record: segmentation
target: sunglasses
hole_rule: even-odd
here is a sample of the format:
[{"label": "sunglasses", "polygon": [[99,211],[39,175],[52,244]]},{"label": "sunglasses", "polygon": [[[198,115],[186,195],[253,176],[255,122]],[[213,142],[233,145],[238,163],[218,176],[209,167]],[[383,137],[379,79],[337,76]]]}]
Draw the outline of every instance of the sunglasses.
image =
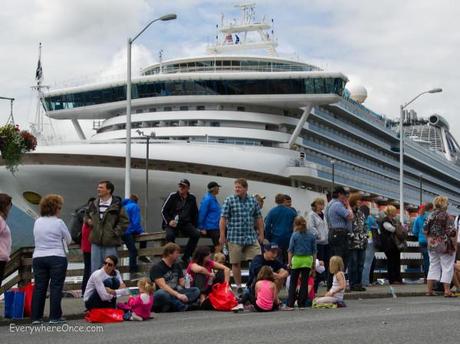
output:
[{"label": "sunglasses", "polygon": [[104,265],[106,265],[110,267],[113,267],[115,265],[113,263],[109,262],[104,262]]}]

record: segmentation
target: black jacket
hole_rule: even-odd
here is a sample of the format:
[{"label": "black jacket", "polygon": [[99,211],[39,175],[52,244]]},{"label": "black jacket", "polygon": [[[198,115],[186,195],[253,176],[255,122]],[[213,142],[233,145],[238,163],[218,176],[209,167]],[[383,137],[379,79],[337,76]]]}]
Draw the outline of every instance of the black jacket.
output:
[{"label": "black jacket", "polygon": [[189,223],[197,227],[198,215],[198,209],[195,196],[189,193],[184,203],[178,191],[170,194],[163,205],[161,212],[163,220],[162,226],[164,230],[169,223],[169,222],[174,219],[176,215],[179,215],[178,227],[182,226]]}]

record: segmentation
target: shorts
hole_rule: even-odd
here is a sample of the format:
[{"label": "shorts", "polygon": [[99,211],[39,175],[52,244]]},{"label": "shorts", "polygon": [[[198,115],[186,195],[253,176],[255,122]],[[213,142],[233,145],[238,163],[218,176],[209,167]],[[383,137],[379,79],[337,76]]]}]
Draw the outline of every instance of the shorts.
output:
[{"label": "shorts", "polygon": [[238,264],[242,261],[246,261],[251,260],[257,255],[261,254],[261,248],[257,240],[254,244],[250,245],[241,245],[229,242],[228,241],[229,256],[229,260],[230,264]]}]

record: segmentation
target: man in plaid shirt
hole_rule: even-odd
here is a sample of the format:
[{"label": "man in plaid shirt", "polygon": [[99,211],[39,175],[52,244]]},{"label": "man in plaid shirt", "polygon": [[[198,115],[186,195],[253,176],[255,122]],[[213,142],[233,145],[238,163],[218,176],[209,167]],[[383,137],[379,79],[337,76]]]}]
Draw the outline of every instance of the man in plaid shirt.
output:
[{"label": "man in plaid shirt", "polygon": [[[248,188],[248,184],[245,179],[241,178],[234,181],[234,190],[235,194],[227,197],[223,203],[220,224],[220,245],[228,244],[230,264],[232,264],[232,271],[239,292],[241,292],[241,261],[251,260],[257,255],[261,253],[260,244],[264,239],[264,230],[263,221],[259,206],[256,200],[253,196],[247,194]],[[227,228],[227,235],[225,234]]]}]

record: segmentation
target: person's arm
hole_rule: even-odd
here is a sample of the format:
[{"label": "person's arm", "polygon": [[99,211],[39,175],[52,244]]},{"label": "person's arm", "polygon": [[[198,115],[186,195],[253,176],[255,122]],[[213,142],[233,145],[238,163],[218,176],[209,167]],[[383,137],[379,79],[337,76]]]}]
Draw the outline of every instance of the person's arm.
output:
[{"label": "person's arm", "polygon": [[[95,285],[96,290],[99,296],[102,301],[110,301],[116,294],[114,290],[105,287],[101,278],[100,275],[96,275],[94,279]],[[109,294],[108,289],[112,291]],[[100,272],[99,271],[98,269],[95,273],[96,273]]]},{"label": "person's arm", "polygon": [[288,267],[290,268],[292,266],[292,262],[293,252],[295,244],[295,234],[294,232],[291,236],[289,245],[288,250]]},{"label": "person's arm", "polygon": [[313,212],[312,212],[308,215],[307,220],[307,230],[311,232],[314,236],[316,239],[320,239],[319,231],[317,222],[315,219]]},{"label": "person's arm", "polygon": [[256,297],[260,289],[260,281],[257,281],[255,285],[255,290],[254,290],[255,292]]},{"label": "person's arm", "polygon": [[262,216],[260,215],[257,219],[257,225],[258,235],[258,239],[259,243],[262,243],[264,240],[264,224]]},{"label": "person's arm", "polygon": [[163,220],[166,224],[167,225],[172,227],[176,227],[177,225],[174,220],[171,216],[171,210],[173,206],[174,201],[172,196],[176,193],[171,193],[166,200],[161,210],[161,213]]},{"label": "person's arm", "polygon": [[270,210],[265,219],[265,228],[264,234],[266,239],[270,241],[272,237],[272,225],[273,227],[272,220],[272,210]]},{"label": "person's arm", "polygon": [[277,271],[279,272],[274,272],[274,274],[275,278],[279,279],[283,279],[288,277],[289,276],[289,272],[283,268],[282,268]]},{"label": "person's arm", "polygon": [[114,230],[121,238],[124,234],[129,225],[129,220],[126,214],[124,207],[121,207],[118,220],[116,225],[115,226]]},{"label": "person's arm", "polygon": [[390,222],[384,222],[383,224],[383,228],[388,231],[393,233],[394,231],[395,233],[396,228],[397,227],[393,226]]},{"label": "person's arm", "polygon": [[205,268],[206,267],[201,266],[196,263],[192,263],[190,269],[195,273],[204,274],[202,275],[211,276],[214,275]]},{"label": "person's arm", "polygon": [[65,223],[61,220],[60,221],[60,228],[63,238],[67,245],[71,245],[70,244],[72,241],[71,235],[68,229],[68,228]]},{"label": "person's arm", "polygon": [[229,282],[230,278],[230,269],[226,266],[220,263],[216,262],[214,262],[213,268],[218,270],[222,270],[224,273],[224,278],[225,282]]},{"label": "person's arm", "polygon": [[343,217],[349,220],[353,220],[354,218],[354,213],[352,209],[347,198],[343,203],[346,213],[342,214]]},{"label": "person's arm", "polygon": [[137,229],[142,228],[141,221],[141,210],[138,204],[134,204],[132,213],[130,218],[131,224],[132,222],[133,227]]},{"label": "person's arm", "polygon": [[224,245],[226,242],[226,234],[227,220],[225,217],[221,217],[219,223],[220,236],[219,241],[220,245]]}]

